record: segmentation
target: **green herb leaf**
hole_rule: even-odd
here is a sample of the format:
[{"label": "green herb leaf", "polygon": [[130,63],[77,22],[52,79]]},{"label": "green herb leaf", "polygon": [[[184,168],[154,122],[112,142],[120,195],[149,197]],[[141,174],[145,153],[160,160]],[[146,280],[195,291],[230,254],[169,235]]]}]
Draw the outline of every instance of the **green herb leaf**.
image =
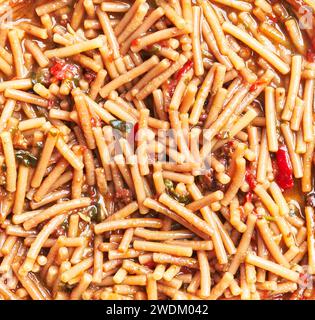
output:
[{"label": "green herb leaf", "polygon": [[102,211],[101,207],[99,203],[97,203],[95,204],[90,206],[88,212],[90,217],[93,222],[99,223],[103,221],[105,217]]},{"label": "green herb leaf", "polygon": [[268,221],[273,222],[275,221],[275,218],[271,216],[265,215],[264,214],[264,219]]},{"label": "green herb leaf", "polygon": [[66,218],[61,225],[62,228],[66,231],[67,231],[69,227],[69,223],[68,218]]},{"label": "green herb leaf", "polygon": [[127,122],[120,120],[112,120],[111,119],[110,124],[113,128],[118,130],[122,132],[125,132],[130,133],[133,127],[133,124],[129,122]]},{"label": "green herb leaf", "polygon": [[181,203],[185,204],[185,205],[190,203],[191,202],[191,198],[189,194],[184,195],[180,195],[174,191],[171,194],[175,200],[176,200]]},{"label": "green herb leaf", "polygon": [[50,73],[48,68],[39,68],[37,71],[32,73],[31,76],[31,80],[33,85],[36,85],[34,84],[39,83],[45,86],[48,86],[50,82]]},{"label": "green herb leaf", "polygon": [[18,163],[25,165],[27,167],[32,167],[34,168],[36,166],[37,162],[38,159],[31,153],[29,151],[23,150],[19,150],[15,152],[15,156]]},{"label": "green herb leaf", "polygon": [[150,46],[146,51],[147,51],[151,54],[155,54],[159,53],[160,49],[161,51],[161,46],[157,44],[154,44]]},{"label": "green herb leaf", "polygon": [[291,208],[290,208],[289,212],[289,216],[292,217],[296,216],[297,213],[297,209]]},{"label": "green herb leaf", "polygon": [[174,188],[173,183],[171,180],[167,179],[166,180],[165,178],[164,183],[167,189],[171,189],[170,190]]},{"label": "green herb leaf", "polygon": [[168,179],[165,179],[164,181],[165,187],[166,185],[167,192],[169,195],[179,202],[185,204],[187,204],[191,202],[191,198],[189,194],[183,195],[178,194],[174,189],[174,186],[172,181]]}]

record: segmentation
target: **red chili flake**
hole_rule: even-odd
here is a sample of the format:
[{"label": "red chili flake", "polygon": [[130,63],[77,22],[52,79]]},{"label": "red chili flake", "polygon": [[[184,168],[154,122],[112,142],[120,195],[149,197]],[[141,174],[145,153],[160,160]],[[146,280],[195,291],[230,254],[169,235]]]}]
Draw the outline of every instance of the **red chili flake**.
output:
[{"label": "red chili flake", "polygon": [[80,145],[80,151],[82,154],[86,151],[84,150],[87,150],[87,147],[83,145]]},{"label": "red chili flake", "polygon": [[133,40],[132,39],[131,46],[138,46],[140,42],[140,40],[141,39],[137,38]]},{"label": "red chili flake", "polygon": [[251,169],[247,167],[246,170],[245,179],[247,183],[248,183],[251,190],[253,190],[256,186],[257,183],[256,178],[254,173]]},{"label": "red chili flake", "polygon": [[249,92],[253,92],[253,91],[257,90],[257,88],[261,85],[267,84],[266,83],[266,81],[262,80],[258,80],[252,84],[249,89]]},{"label": "red chili flake", "polygon": [[114,60],[113,54],[111,52],[107,57],[108,62],[113,62]]},{"label": "red chili flake", "polygon": [[89,197],[90,197],[92,202],[95,202],[97,200],[98,196],[96,189],[95,190],[94,186],[88,186],[87,191],[88,195],[89,193]]},{"label": "red chili flake", "polygon": [[62,226],[59,226],[52,234],[52,238],[57,238],[61,236],[65,236],[67,233],[66,229]]},{"label": "red chili flake", "polygon": [[173,79],[169,82],[168,87],[168,92],[170,97],[172,97],[174,93],[178,81],[175,79]]},{"label": "red chili flake", "polygon": [[56,78],[54,79],[61,80],[70,79],[74,77],[74,76],[78,74],[78,67],[73,64],[66,63],[64,60],[59,59],[55,61],[54,65],[50,68],[50,73]]},{"label": "red chili flake", "polygon": [[290,159],[286,145],[282,145],[282,147],[281,145],[276,153],[276,159],[273,163],[275,167],[276,175],[275,173],[277,185],[278,184],[282,189],[289,189],[293,187],[294,186],[293,173],[292,167]]},{"label": "red chili flake", "polygon": [[193,65],[193,61],[192,60],[188,60],[183,66],[181,69],[179,69],[175,75],[175,79],[178,81],[180,80],[183,75],[187,73],[191,68],[192,70]]},{"label": "red chili flake", "polygon": [[117,189],[117,190],[115,194],[115,198],[118,200],[122,200],[128,198],[132,198],[132,195],[130,190],[125,188],[121,188]]},{"label": "red chili flake", "polygon": [[183,65],[183,67],[176,72],[173,78],[170,82],[168,86],[168,88],[169,96],[172,97],[174,93],[176,87],[178,83],[182,76],[188,72],[193,66],[193,61],[189,60]]},{"label": "red chili flake", "polygon": [[100,120],[98,118],[92,117],[91,118],[91,125],[92,127],[96,127],[100,126]]},{"label": "red chili flake", "polygon": [[273,23],[277,23],[278,21],[278,19],[276,15],[271,15],[273,16],[268,16],[268,17]]},{"label": "red chili flake", "polygon": [[139,123],[137,123],[139,122],[135,123],[132,129],[127,138],[127,140],[131,146],[135,146],[136,142],[137,133],[139,129]]}]

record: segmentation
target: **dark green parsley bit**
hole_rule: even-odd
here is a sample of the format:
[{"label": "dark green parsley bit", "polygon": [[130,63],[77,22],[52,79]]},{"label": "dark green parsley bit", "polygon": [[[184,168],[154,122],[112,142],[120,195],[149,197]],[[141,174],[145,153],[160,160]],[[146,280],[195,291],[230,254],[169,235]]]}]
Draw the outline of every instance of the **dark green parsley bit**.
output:
[{"label": "dark green parsley bit", "polygon": [[65,219],[61,225],[62,228],[66,231],[67,231],[69,227],[69,223],[68,219]]},{"label": "dark green parsley bit", "polygon": [[177,201],[186,205],[190,203],[191,202],[191,198],[189,194],[184,195],[180,195],[174,191],[171,194],[176,201],[177,199]]},{"label": "dark green parsley bit", "polygon": [[174,186],[172,181],[168,179],[166,179],[165,178],[164,183],[166,187],[166,190],[169,195],[179,202],[184,204],[188,204],[191,202],[191,198],[189,194],[183,195],[178,194],[174,189]]},{"label": "dark green parsley bit", "polygon": [[173,183],[171,180],[167,179],[166,180],[165,178],[164,183],[167,189],[173,189],[174,188]]},{"label": "dark green parsley bit", "polygon": [[292,217],[296,216],[297,212],[297,210],[294,206],[294,208],[290,208],[289,211],[289,216]]},{"label": "dark green parsley bit", "polygon": [[150,46],[146,51],[147,51],[151,54],[155,54],[159,53],[160,49],[161,51],[161,46],[157,44],[154,44]]},{"label": "dark green parsley bit", "polygon": [[36,166],[38,158],[28,151],[24,150],[19,150],[15,152],[15,156],[18,163],[25,165],[27,167],[32,167],[34,168]]},{"label": "dark green parsley bit", "polygon": [[105,217],[102,211],[101,207],[102,206],[98,203],[95,204],[90,206],[88,210],[89,217],[91,218],[92,222],[99,223],[103,221]]},{"label": "dark green parsley bit", "polygon": [[39,83],[45,86],[48,86],[50,82],[50,73],[48,68],[39,68],[37,71],[32,73],[31,76],[31,80],[33,85]]},{"label": "dark green parsley bit", "polygon": [[111,119],[110,124],[113,128],[118,130],[122,132],[130,133],[133,127],[133,124],[129,122],[127,122],[120,120],[112,120]]}]

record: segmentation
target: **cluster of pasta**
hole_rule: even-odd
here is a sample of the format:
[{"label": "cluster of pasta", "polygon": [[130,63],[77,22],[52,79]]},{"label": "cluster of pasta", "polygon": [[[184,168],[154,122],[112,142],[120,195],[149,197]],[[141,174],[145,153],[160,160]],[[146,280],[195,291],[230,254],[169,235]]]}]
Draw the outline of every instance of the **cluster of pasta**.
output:
[{"label": "cluster of pasta", "polygon": [[315,268],[314,212],[315,198],[313,191],[314,126],[315,42],[313,36],[313,20],[314,0],[134,0],[71,0],[27,1],[1,1],[0,54],[0,299],[70,300],[243,299],[312,299]]}]

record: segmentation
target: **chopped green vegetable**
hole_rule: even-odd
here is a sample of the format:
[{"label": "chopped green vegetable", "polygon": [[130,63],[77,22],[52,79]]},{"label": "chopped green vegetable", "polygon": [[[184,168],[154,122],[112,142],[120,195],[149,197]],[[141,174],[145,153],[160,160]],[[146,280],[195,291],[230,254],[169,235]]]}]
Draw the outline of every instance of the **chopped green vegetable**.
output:
[{"label": "chopped green vegetable", "polygon": [[72,291],[76,284],[63,283],[61,280],[61,284],[59,286],[59,290],[62,291],[69,293]]},{"label": "chopped green vegetable", "polygon": [[81,76],[75,75],[73,79],[72,78],[74,87],[78,87],[79,85],[80,77]]},{"label": "chopped green vegetable", "polygon": [[43,142],[42,141],[38,141],[37,143],[36,141],[36,147],[40,149],[43,149]]},{"label": "chopped green vegetable", "polygon": [[37,83],[39,83],[45,86],[48,86],[50,82],[50,73],[48,68],[40,68],[35,72],[33,72],[31,76],[32,84],[34,85]]},{"label": "chopped green vegetable", "polygon": [[40,117],[48,117],[48,114],[47,109],[44,108],[39,106],[36,106],[35,108],[36,112],[35,110],[37,116]]},{"label": "chopped green vegetable", "polygon": [[167,179],[166,180],[165,178],[164,183],[167,189],[173,189],[174,188],[173,183],[171,180]]},{"label": "chopped green vegetable", "polygon": [[186,204],[190,203],[191,202],[191,198],[189,194],[183,195],[178,194],[174,189],[174,186],[172,181],[168,179],[165,179],[164,182],[165,185],[167,190],[166,190],[168,194],[174,198],[176,200],[181,203]]},{"label": "chopped green vegetable", "polygon": [[79,86],[79,82],[80,78],[77,76],[75,76],[71,79],[67,79],[63,80],[63,82],[67,87],[71,89],[75,88]]},{"label": "chopped green vegetable", "polygon": [[64,81],[63,79],[63,84],[69,88],[70,89],[72,89],[72,81],[69,79],[65,79]]},{"label": "chopped green vegetable", "polygon": [[289,215],[290,217],[294,217],[295,215],[295,210],[294,209],[290,209],[289,211]]},{"label": "chopped green vegetable", "polygon": [[158,44],[154,44],[146,47],[144,49],[141,53],[143,59],[148,59],[154,55],[158,54],[160,51],[162,47],[162,46]]},{"label": "chopped green vegetable", "polygon": [[118,130],[122,132],[125,132],[130,133],[133,127],[133,124],[129,122],[127,122],[120,120],[112,120],[111,119],[110,124],[113,128]]},{"label": "chopped green vegetable", "polygon": [[17,150],[15,154],[16,159],[18,162],[19,163],[24,165],[27,167],[35,167],[37,163],[37,159],[33,154],[28,151],[24,150]]},{"label": "chopped green vegetable", "polygon": [[185,204],[189,204],[191,202],[191,198],[189,194],[184,195],[180,195],[174,191],[170,194],[174,197],[174,199],[181,203]]},{"label": "chopped green vegetable", "polygon": [[150,53],[150,54],[154,54],[159,53],[160,49],[161,51],[161,46],[157,44],[154,44],[150,46],[146,51]]},{"label": "chopped green vegetable", "polygon": [[98,203],[95,204],[90,206],[88,212],[90,217],[93,222],[99,223],[103,221],[105,217],[104,213],[101,208],[101,205]]},{"label": "chopped green vegetable", "polygon": [[264,215],[265,220],[272,222],[276,221],[275,220],[275,218],[271,216],[267,215]]},{"label": "chopped green vegetable", "polygon": [[67,218],[66,218],[61,225],[62,228],[66,231],[67,231],[69,227],[69,223]]}]

